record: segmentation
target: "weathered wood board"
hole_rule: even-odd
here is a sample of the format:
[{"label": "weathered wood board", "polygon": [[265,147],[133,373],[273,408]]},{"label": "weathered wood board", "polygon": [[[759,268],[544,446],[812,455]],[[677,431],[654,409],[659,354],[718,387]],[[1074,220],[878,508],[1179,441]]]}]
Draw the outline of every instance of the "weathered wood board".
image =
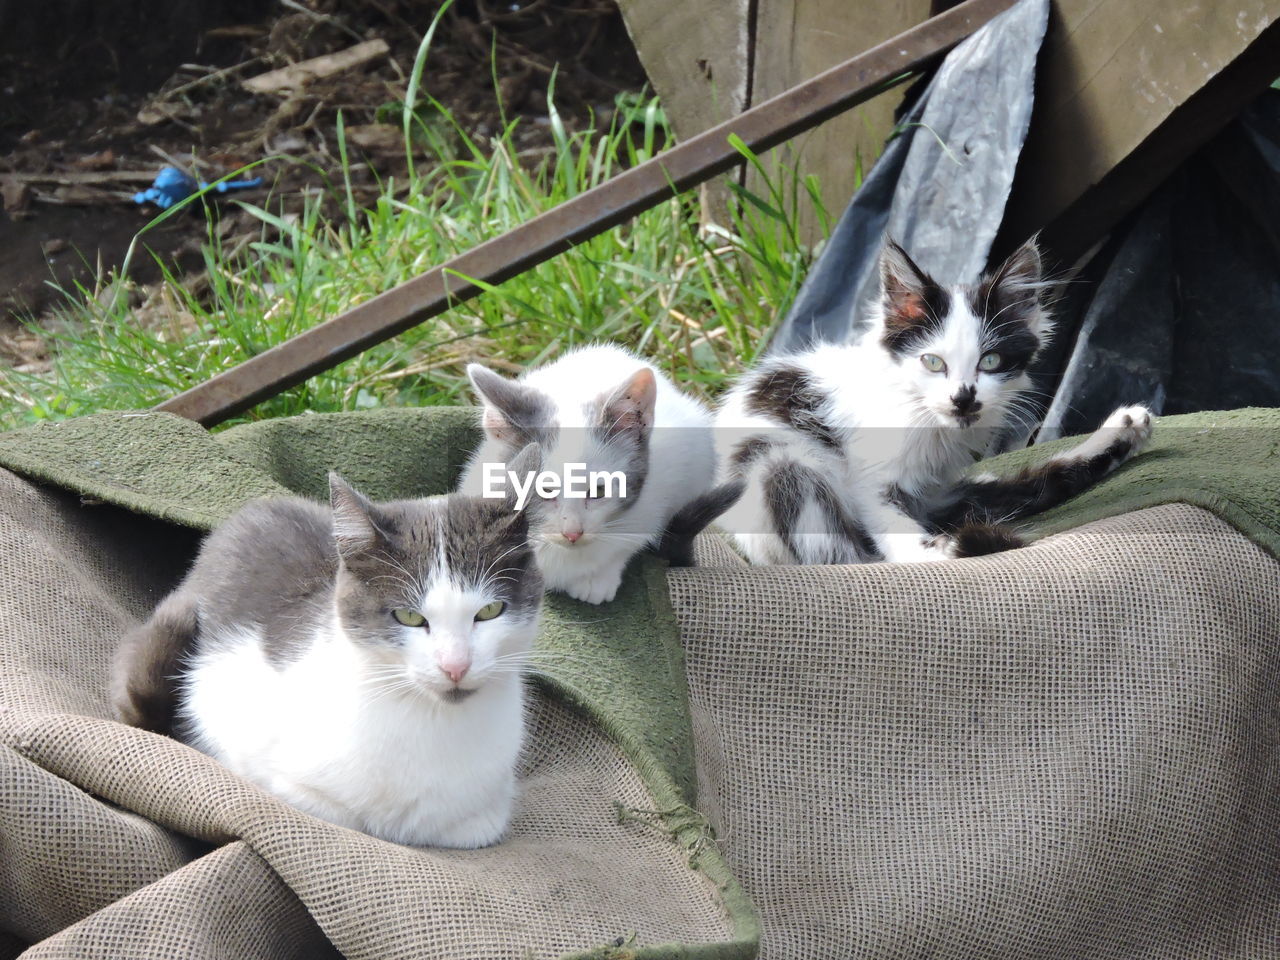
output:
[{"label": "weathered wood board", "polygon": [[[892,4],[868,0],[713,0],[702,2],[664,0],[618,0],[643,65],[662,100],[677,137],[686,139],[827,69],[927,19],[932,12],[930,0],[905,0]],[[787,163],[799,158],[801,173],[818,176],[825,205],[833,218],[839,215],[854,190],[858,160],[865,171],[878,155],[893,126],[893,111],[903,95],[895,88],[779,149]],[[805,219],[807,232],[814,237],[813,221]]]},{"label": "weathered wood board", "polygon": [[[1187,154],[1206,141],[1280,72],[1280,0],[1055,0],[1037,78],[1037,105],[996,255],[1041,228],[1066,258],[1079,254],[1162,181]],[[952,5],[949,0],[704,0],[619,0],[635,44],[679,138],[687,138]],[[858,160],[866,170],[891,131],[900,89],[868,102],[778,150],[820,180],[827,210],[837,216],[853,193]]]},{"label": "weathered wood board", "polygon": [[997,252],[1044,228],[1047,240],[1065,259],[1076,257],[1156,187],[1190,152],[1209,139],[1280,73],[1279,0],[1055,0],[1040,61],[1036,106]]},{"label": "weathered wood board", "polygon": [[678,139],[685,140],[748,109],[748,77],[751,0],[619,0],[619,6],[638,54]]},{"label": "weathered wood board", "polygon": [[[890,4],[879,0],[758,0],[750,102],[758,103],[928,19],[932,12],[930,0],[899,0]],[[773,152],[786,164],[797,163],[802,174],[814,174],[819,180],[824,204],[834,222],[856,189],[857,170],[868,171],[894,126],[894,111],[901,100],[903,88],[894,88]],[[815,236],[815,223],[805,215],[801,222],[810,238]]]}]

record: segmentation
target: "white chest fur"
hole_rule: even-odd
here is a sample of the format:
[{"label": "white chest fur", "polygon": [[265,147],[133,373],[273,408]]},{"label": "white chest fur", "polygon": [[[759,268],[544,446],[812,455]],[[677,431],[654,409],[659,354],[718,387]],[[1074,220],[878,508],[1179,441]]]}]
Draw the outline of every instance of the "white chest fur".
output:
[{"label": "white chest fur", "polygon": [[514,796],[514,765],[523,739],[523,686],[516,675],[496,676],[465,700],[453,704],[421,692],[395,689],[378,675],[386,669],[374,665],[344,637],[330,627],[299,660],[279,667],[266,662],[257,635],[229,637],[207,645],[187,675],[182,706],[190,742],[239,774],[312,815],[402,844],[479,847],[497,841],[507,824]]}]

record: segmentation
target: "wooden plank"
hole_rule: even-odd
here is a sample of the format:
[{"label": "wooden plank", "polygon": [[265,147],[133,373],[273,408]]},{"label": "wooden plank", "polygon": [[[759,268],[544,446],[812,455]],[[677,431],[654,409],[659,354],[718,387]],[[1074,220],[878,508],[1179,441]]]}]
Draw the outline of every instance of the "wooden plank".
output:
[{"label": "wooden plank", "polygon": [[[846,59],[856,51],[880,43],[927,19],[932,12],[931,0],[901,0],[892,4],[876,0],[758,0],[751,100],[758,103]],[[858,161],[865,173],[878,156],[894,126],[894,112],[901,100],[900,89],[873,99],[774,152],[777,160],[818,177],[824,203],[834,220],[843,210],[855,190]],[[815,225],[807,216],[802,223],[810,240],[817,239]],[[746,185],[759,188],[750,176]]]},{"label": "wooden plank", "polygon": [[687,140],[747,109],[749,0],[717,0],[713,3],[676,0],[618,0],[619,8],[638,55],[678,139]]},{"label": "wooden plank", "polygon": [[266,351],[155,407],[209,425],[215,424],[482,292],[476,280],[495,285],[555,256],[654,205],[737,165],[742,157],[729,141],[732,133],[757,152],[767,150],[880,93],[888,83],[935,60],[989,20],[1010,7],[1015,0],[967,0],[959,6],[649,160],[456,257]]},{"label": "wooden plank", "polygon": [[[941,10],[938,0],[906,0],[895,5],[863,0],[722,0],[715,3],[683,3],[670,0],[619,0],[619,5],[640,58],[679,140],[687,139],[846,60],[853,53],[889,39]],[[818,176],[825,205],[833,218],[840,214],[855,189],[859,160],[864,173],[875,160],[893,127],[893,115],[902,95],[895,90],[873,99],[774,152],[767,162],[778,162]],[[806,215],[801,225],[809,239],[817,240],[816,223]],[[761,186],[752,174],[745,182],[759,192]]]},{"label": "wooden plank", "polygon": [[1037,104],[995,256],[1043,228],[1047,245],[1064,260],[1071,261],[1154,189],[1191,150],[1209,139],[1280,72],[1275,49],[1280,0],[1236,0],[1232,3],[1183,0],[1143,3],[1126,0],[1056,0],[1038,71]]},{"label": "wooden plank", "polygon": [[[750,105],[748,94],[749,37],[752,0],[717,0],[713,3],[683,2],[676,0],[618,0],[619,8],[638,55],[678,141],[685,141],[745,111]],[[725,223],[730,194],[722,178],[702,185],[703,219]]]}]

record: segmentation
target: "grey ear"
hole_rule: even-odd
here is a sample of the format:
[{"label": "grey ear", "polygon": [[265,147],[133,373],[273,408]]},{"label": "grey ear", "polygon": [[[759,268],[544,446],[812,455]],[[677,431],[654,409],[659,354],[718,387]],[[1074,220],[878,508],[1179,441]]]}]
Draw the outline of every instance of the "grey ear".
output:
[{"label": "grey ear", "polygon": [[333,532],[339,555],[343,557],[370,550],[379,543],[383,535],[377,524],[375,517],[376,508],[367,498],[341,478],[335,470],[329,473],[330,502],[333,513]]},{"label": "grey ear", "polygon": [[539,432],[548,426],[552,413],[548,399],[537,389],[506,379],[478,363],[467,365],[466,371],[477,396],[484,407],[483,428],[490,437],[514,446],[521,446],[537,438]]},{"label": "grey ear", "polygon": [[503,401],[510,389],[515,385],[483,365],[478,363],[469,363],[466,368],[467,375],[479,400],[486,405],[503,406],[507,405]]},{"label": "grey ear", "polygon": [[926,320],[928,316],[926,297],[932,282],[900,245],[890,238],[886,238],[886,242],[880,258],[881,298],[886,324],[891,328],[911,327]]},{"label": "grey ear", "polygon": [[605,402],[602,408],[600,425],[604,430],[607,437],[628,436],[638,441],[647,440],[653,424],[656,399],[656,380],[651,368],[643,367],[622,384]]}]

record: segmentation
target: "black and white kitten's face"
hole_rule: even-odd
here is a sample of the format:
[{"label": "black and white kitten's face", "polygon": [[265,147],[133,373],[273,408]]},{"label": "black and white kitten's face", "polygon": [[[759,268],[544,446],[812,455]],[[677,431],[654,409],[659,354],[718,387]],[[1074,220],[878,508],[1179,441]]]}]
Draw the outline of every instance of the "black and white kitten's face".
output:
[{"label": "black and white kitten's face", "polygon": [[[643,367],[611,390],[586,402],[562,402],[534,387],[506,379],[478,364],[471,364],[467,371],[484,410],[483,426],[487,435],[504,446],[510,458],[527,443],[540,444],[545,470],[564,480],[571,467],[576,474],[613,474],[614,480],[585,485],[587,497],[544,496],[538,513],[542,521],[534,535],[545,542],[561,546],[586,546],[597,540],[610,538],[610,523],[637,501],[647,477],[657,389],[654,373]],[[573,385],[568,385],[565,393],[573,393]]]},{"label": "black and white kitten's face", "polygon": [[[330,477],[335,539],[340,560],[335,593],[338,620],[347,636],[379,669],[379,678],[390,688],[437,696],[448,703],[461,701],[496,676],[513,673],[534,642],[544,586],[530,546],[527,516],[508,501],[453,495],[375,505],[332,473]],[[537,470],[536,447],[520,460]]]},{"label": "black and white kitten's face", "polygon": [[998,269],[984,276],[977,285],[942,287],[920,269],[900,246],[889,240],[881,258],[883,330],[879,341],[896,363],[924,410],[942,425],[961,428],[1002,423],[1016,395],[1030,384],[1025,371],[1051,334],[1051,323],[1044,306],[1040,255],[1033,239],[1022,246]]}]

